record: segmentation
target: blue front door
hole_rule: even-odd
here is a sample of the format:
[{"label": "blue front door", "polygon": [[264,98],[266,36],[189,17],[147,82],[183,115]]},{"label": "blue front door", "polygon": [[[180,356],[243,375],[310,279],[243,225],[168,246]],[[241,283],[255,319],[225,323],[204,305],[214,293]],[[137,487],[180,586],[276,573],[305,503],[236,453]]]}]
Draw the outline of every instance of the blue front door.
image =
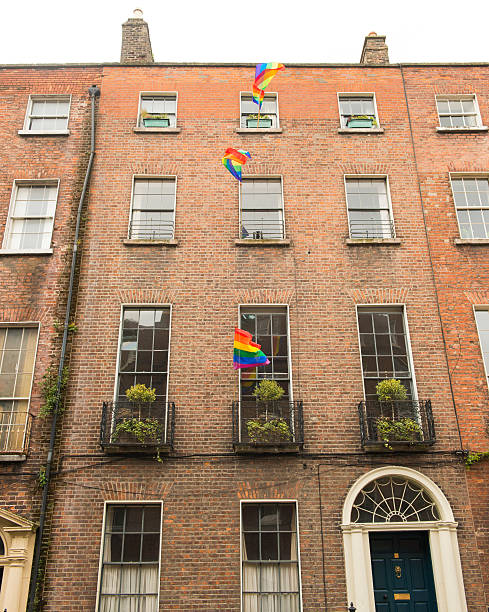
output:
[{"label": "blue front door", "polygon": [[376,612],[437,612],[437,607],[428,537],[427,532],[370,532],[369,536]]}]

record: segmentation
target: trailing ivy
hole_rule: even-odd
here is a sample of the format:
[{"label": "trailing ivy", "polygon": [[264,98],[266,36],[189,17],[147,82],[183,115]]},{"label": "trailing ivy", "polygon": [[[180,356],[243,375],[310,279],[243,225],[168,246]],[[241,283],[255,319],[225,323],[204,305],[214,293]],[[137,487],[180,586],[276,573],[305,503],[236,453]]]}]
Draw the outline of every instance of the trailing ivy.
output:
[{"label": "trailing ivy", "polygon": [[480,462],[480,461],[489,457],[489,451],[481,452],[473,452],[469,451],[466,455],[464,459],[465,464],[467,469],[471,469],[469,468],[476,463]]},{"label": "trailing ivy", "polygon": [[39,471],[38,482],[39,486],[41,489],[45,487],[47,483],[46,473],[46,469],[45,467],[41,467]]},{"label": "trailing ivy", "polygon": [[[41,405],[40,414],[43,418],[52,415],[56,406],[58,378],[58,369],[52,365],[47,368],[41,383],[41,395],[44,403]],[[58,405],[58,410],[62,413],[63,405],[63,397],[68,382],[69,370],[67,366],[64,366],[61,378],[60,395]]]}]

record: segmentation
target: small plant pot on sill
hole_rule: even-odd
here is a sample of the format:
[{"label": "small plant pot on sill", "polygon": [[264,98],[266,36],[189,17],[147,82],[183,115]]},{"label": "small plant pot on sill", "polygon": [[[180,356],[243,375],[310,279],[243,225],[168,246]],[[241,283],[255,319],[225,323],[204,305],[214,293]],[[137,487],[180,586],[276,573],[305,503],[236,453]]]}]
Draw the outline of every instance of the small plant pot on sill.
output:
[{"label": "small plant pot on sill", "polygon": [[170,121],[171,120],[167,119],[166,119],[144,118],[143,121],[144,127],[158,127],[162,128],[169,127],[170,125]]},{"label": "small plant pot on sill", "polygon": [[375,127],[374,120],[375,119],[369,118],[353,118],[347,121],[347,128],[366,128],[366,129]]},{"label": "small plant pot on sill", "polygon": [[246,122],[246,127],[249,128],[264,128],[262,129],[271,128],[272,126],[272,119],[260,119],[259,124],[257,119],[247,119]]}]

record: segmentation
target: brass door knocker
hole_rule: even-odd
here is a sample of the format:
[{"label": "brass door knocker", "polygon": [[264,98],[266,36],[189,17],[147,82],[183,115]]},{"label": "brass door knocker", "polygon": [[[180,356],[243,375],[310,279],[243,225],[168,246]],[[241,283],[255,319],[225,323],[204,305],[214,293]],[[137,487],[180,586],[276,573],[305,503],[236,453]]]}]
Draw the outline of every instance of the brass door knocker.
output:
[{"label": "brass door knocker", "polygon": [[397,564],[394,568],[396,576],[399,580],[401,577],[401,567],[398,565]]}]

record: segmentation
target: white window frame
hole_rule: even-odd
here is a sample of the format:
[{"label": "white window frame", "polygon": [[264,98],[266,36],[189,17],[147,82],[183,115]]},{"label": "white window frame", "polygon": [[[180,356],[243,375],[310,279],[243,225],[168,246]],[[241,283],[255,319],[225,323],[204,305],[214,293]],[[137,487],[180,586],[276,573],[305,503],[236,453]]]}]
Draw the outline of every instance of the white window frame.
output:
[{"label": "white window frame", "polygon": [[[265,128],[254,128],[240,127],[240,129],[259,129],[264,131],[280,129],[279,101],[279,96],[278,92],[264,92],[264,98],[275,98],[276,102],[276,112],[277,124],[275,127]],[[252,96],[252,91],[240,91],[239,95],[240,113],[239,118],[241,127],[241,120],[243,115],[242,106],[242,96]],[[258,104],[257,107],[257,115],[258,113]]]},{"label": "white window frame", "polygon": [[[117,401],[118,384],[120,361],[120,350],[122,337],[124,309],[138,308],[141,309],[148,309],[169,308],[170,312],[169,328],[168,349],[167,379],[166,396],[166,403],[168,403],[168,393],[170,376],[171,342],[172,316],[173,312],[173,305],[169,303],[124,303],[121,306],[119,322],[119,333],[118,337],[115,376],[113,396],[113,402]],[[168,418],[168,413],[165,417]]]},{"label": "white window frame", "polygon": [[140,124],[140,119],[142,107],[142,97],[147,96],[157,97],[170,96],[175,96],[175,126],[171,126],[164,128],[156,128],[162,130],[173,130],[177,129],[178,123],[178,91],[139,91],[138,110],[136,123],[136,127],[140,129],[156,129],[154,128],[146,128]]},{"label": "white window frame", "polygon": [[486,179],[489,183],[489,173],[477,172],[473,173],[467,172],[468,173],[456,172],[449,172],[449,178],[453,204],[457,221],[459,236],[461,240],[478,241],[487,241],[489,238],[462,238],[461,233],[460,224],[458,216],[458,211],[471,210],[489,210],[489,204],[486,208],[482,207],[457,207],[455,199],[455,194],[453,187],[452,179]]},{"label": "white window frame", "polygon": [[[482,129],[488,129],[483,125],[477,98],[477,96],[474,92],[473,94],[435,94],[435,108],[438,119],[437,131],[466,131]],[[463,126],[459,127],[445,126],[441,126],[440,118],[440,114],[438,110],[438,101],[444,101],[447,100],[452,100],[457,101],[470,100],[474,100],[474,106],[477,119],[477,126]],[[442,115],[452,116],[451,113],[446,113]]]},{"label": "white window frame", "polygon": [[344,98],[348,97],[353,98],[357,98],[372,97],[374,106],[375,118],[377,125],[372,127],[375,129],[381,128],[378,111],[375,92],[337,92],[338,115],[340,122],[340,129],[361,129],[359,128],[350,128],[341,125],[341,119],[342,115],[341,111],[340,98]]},{"label": "white window frame", "polygon": [[[70,118],[71,106],[71,102],[72,98],[71,94],[31,94],[29,97],[25,116],[24,120],[23,129],[17,132],[21,135],[69,135],[70,133],[68,127]],[[62,130],[34,130],[29,128],[30,121],[32,112],[33,102],[43,101],[46,100],[53,100],[68,101],[68,110],[66,118],[66,128]]]},{"label": "white window frame", "polygon": [[[7,219],[5,227],[2,245],[0,250],[0,254],[50,254],[54,251],[52,247],[45,249],[8,249],[7,246],[11,230],[13,217],[12,217],[15,206],[18,188],[22,186],[40,186],[47,185],[56,186],[56,199],[55,210],[52,219],[52,224],[50,244],[52,246],[52,238],[54,231],[54,225],[59,195],[59,190],[60,180],[56,178],[46,179],[15,179],[13,183]],[[41,217],[47,219],[48,217]]]},{"label": "white window frame", "polygon": [[482,347],[480,336],[480,332],[476,316],[476,311],[484,311],[489,312],[489,305],[481,305],[473,305],[474,320],[476,327],[478,337],[479,347],[480,352],[485,374],[486,378],[486,383],[489,389],[489,370],[486,364]]},{"label": "white window frame", "polygon": [[299,612],[302,612],[303,608],[302,599],[302,585],[301,556],[300,535],[299,512],[299,505],[297,499],[279,499],[275,498],[269,499],[248,499],[240,499],[240,574],[240,610],[243,611],[243,543],[242,505],[247,504],[261,504],[272,503],[281,504],[291,503],[295,504],[296,514],[297,553],[297,558],[299,578],[298,577],[299,595]]},{"label": "white window frame", "polygon": [[[251,175],[244,177],[242,177],[243,181],[248,180],[252,180],[259,179],[263,180],[270,179],[280,179],[281,185],[282,212],[283,226],[283,236],[280,240],[287,240],[286,225],[285,212],[284,189],[284,182],[283,175],[279,174],[273,174],[269,175],[261,174],[256,175]],[[239,213],[239,239],[242,239],[242,208],[241,204],[242,200],[242,190],[241,183],[242,182],[238,181],[238,191]],[[252,238],[248,238],[245,240],[255,240]]]},{"label": "white window frame", "polygon": [[[388,203],[390,220],[392,229],[392,236],[387,238],[396,239],[396,230],[392,204],[389,176],[386,174],[343,174],[346,211],[347,215],[348,233],[350,239],[352,239],[348,204],[347,181],[349,179],[355,180],[372,179],[376,180],[383,179],[386,185],[386,191]],[[373,240],[384,240],[388,237],[382,238],[373,238]],[[364,238],[358,238],[358,240],[364,240]]]},{"label": "white window frame", "polygon": [[406,345],[411,374],[412,394],[412,401],[418,401],[418,394],[412,349],[410,333],[408,324],[407,307],[405,303],[376,303],[374,304],[362,303],[355,305],[355,311],[359,359],[360,365],[360,369],[362,380],[363,396],[363,400],[367,401],[365,389],[365,382],[362,358],[360,333],[359,326],[359,311],[367,309],[372,310],[377,309],[381,310],[391,308],[395,308],[402,309],[403,318],[406,340]]},{"label": "white window frame", "polygon": [[[27,410],[26,419],[24,427],[23,448],[26,448],[27,438],[29,434],[28,427],[32,394],[32,390],[34,382],[34,377],[36,369],[37,354],[39,343],[41,324],[39,321],[11,322],[6,322],[2,321],[0,324],[0,328],[37,328],[37,334],[34,352],[33,367],[29,392],[29,396],[27,402]],[[7,400],[13,400],[17,399],[13,397],[11,398],[3,398]],[[12,451],[11,455],[16,455],[18,454]]]},{"label": "white window frame", "polygon": [[118,500],[104,500],[102,527],[99,558],[99,566],[97,584],[97,590],[95,612],[99,612],[101,583],[103,562],[104,542],[106,522],[107,512],[107,506],[111,506],[118,505],[122,506],[133,505],[160,505],[160,541],[159,552],[158,575],[158,593],[156,609],[159,609],[161,594],[161,564],[163,536],[163,522],[164,502],[162,499],[140,500]]},{"label": "white window frame", "polygon": [[[289,304],[283,303],[240,303],[238,306],[238,310],[237,321],[238,319],[237,327],[241,329],[241,309],[254,307],[259,308],[285,308],[287,313],[287,331],[288,353],[289,386],[289,402],[293,402],[293,383],[292,362],[291,345],[290,322],[290,309]],[[238,397],[241,398],[241,379],[241,375],[238,378]],[[241,423],[241,413],[239,417]],[[241,399],[240,400],[241,405]]]},{"label": "white window frame", "polygon": [[[174,240],[175,236],[176,212],[177,185],[178,179],[177,175],[162,175],[150,174],[146,175],[140,174],[135,174],[132,176],[131,191],[130,210],[127,234],[128,240],[147,240],[150,242],[158,242],[170,240]],[[153,180],[151,179],[168,180],[174,180],[175,186],[175,192],[173,210],[173,229],[172,238],[170,239],[157,238],[153,240],[151,239],[147,239],[131,238],[131,228],[133,213],[133,207],[135,183],[138,180]]]}]

